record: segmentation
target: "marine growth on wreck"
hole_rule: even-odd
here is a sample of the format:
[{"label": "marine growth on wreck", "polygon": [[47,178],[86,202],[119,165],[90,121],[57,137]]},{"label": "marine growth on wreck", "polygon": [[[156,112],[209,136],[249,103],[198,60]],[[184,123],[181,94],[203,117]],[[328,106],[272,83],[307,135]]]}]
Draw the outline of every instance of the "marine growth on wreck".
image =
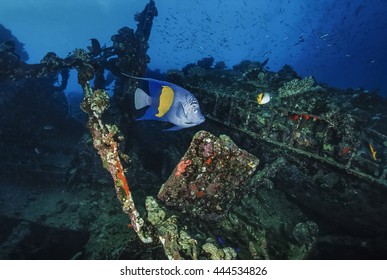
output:
[{"label": "marine growth on wreck", "polygon": [[[0,38],[0,147],[1,154],[0,173],[0,259],[226,259],[376,259],[387,258],[387,203],[387,100],[377,92],[360,89],[339,89],[320,82],[313,75],[302,77],[289,64],[274,72],[267,66],[268,60],[244,60],[228,68],[225,62],[206,57],[163,73],[146,69],[151,59],[147,54],[153,24],[159,13],[155,1],[149,0],[142,12],[136,14],[137,28],[123,27],[111,36],[111,42],[103,46],[94,38],[88,49],[77,48],[64,57],[48,51],[38,64],[28,63],[25,52],[20,52],[21,43],[1,29],[7,39]],[[83,91],[80,100],[70,104],[65,95],[70,71],[75,71]],[[187,117],[186,125],[179,127],[180,131],[163,131],[170,128],[171,118],[165,118],[172,107],[175,120]],[[191,124],[188,110],[199,110],[201,120]],[[110,88],[107,73],[113,75],[114,84]],[[146,75],[149,86],[140,79]],[[145,113],[148,121],[138,120]]]}]

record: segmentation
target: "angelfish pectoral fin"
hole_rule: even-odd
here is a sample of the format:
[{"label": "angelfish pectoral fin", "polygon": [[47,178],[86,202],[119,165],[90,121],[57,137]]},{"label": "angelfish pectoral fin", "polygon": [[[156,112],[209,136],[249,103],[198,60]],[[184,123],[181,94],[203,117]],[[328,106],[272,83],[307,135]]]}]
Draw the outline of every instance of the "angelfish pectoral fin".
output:
[{"label": "angelfish pectoral fin", "polygon": [[176,113],[176,117],[180,119],[186,118],[186,116],[184,108],[182,103],[180,102],[177,108]]}]

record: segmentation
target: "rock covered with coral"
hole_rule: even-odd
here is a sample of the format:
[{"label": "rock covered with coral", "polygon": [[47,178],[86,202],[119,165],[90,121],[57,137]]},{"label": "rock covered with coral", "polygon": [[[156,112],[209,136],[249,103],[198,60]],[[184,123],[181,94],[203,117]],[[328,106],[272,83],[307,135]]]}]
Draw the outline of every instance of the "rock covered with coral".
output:
[{"label": "rock covered with coral", "polygon": [[312,87],[315,83],[314,79],[310,76],[305,78],[301,80],[297,79],[294,79],[289,82],[285,83],[282,87],[278,89],[278,96],[281,98],[285,98],[289,96],[293,96],[304,93],[308,91],[318,90],[318,87]]},{"label": "rock covered with coral", "polygon": [[158,198],[165,202],[166,205],[175,207],[183,211],[207,220],[213,220],[224,214],[231,204],[239,199],[245,190],[244,182],[253,175],[259,163],[258,158],[239,148],[236,145],[229,137],[223,136],[217,137],[205,131],[200,131],[195,135],[189,148],[159,192]]},{"label": "rock covered with coral", "polygon": [[230,260],[235,259],[236,255],[236,253],[233,249],[229,247],[223,248],[219,248],[213,244],[211,243],[205,243],[202,248],[205,253],[208,254],[210,259],[215,260]]}]

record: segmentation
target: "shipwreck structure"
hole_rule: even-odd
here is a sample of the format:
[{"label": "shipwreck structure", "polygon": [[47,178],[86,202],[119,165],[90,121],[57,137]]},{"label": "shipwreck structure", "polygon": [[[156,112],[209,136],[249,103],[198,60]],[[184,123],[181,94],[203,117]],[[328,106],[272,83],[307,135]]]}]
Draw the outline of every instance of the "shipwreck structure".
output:
[{"label": "shipwreck structure", "polygon": [[[137,76],[144,75],[149,58],[146,53],[153,19],[157,14],[155,3],[151,0],[142,12],[136,15],[137,29],[122,28],[112,37],[112,46],[100,48],[95,41],[89,50],[75,49],[66,59],[49,52],[38,65],[30,65],[21,60],[9,42],[0,49],[0,104],[8,114],[1,119],[1,134],[2,166],[10,166],[0,174],[6,185],[24,179],[35,187],[27,197],[24,190],[17,194],[13,185],[2,193],[1,225],[6,225],[2,231],[0,251],[1,258],[31,258],[48,257],[49,245],[34,244],[33,232],[49,232],[50,245],[60,243],[54,236],[72,236],[79,246],[62,251],[63,258],[275,259],[328,258],[348,258],[348,254],[356,257],[379,258],[386,257],[387,174],[387,102],[377,94],[360,89],[339,90],[317,82],[311,77],[302,78],[288,65],[276,73],[270,71],[260,62],[244,61],[228,70],[220,61],[213,67],[213,59],[207,58],[166,74],[166,79],[189,90],[197,97],[207,121],[201,127],[168,134],[159,131],[149,132],[150,123],[136,124],[133,120],[133,93],[138,81],[122,76],[122,72]],[[76,69],[83,92],[82,110],[88,115],[87,131],[68,117],[63,92],[67,84],[69,69]],[[105,69],[115,76],[114,94],[110,99],[105,89]],[[53,195],[48,192],[53,185],[67,186],[70,192],[64,196],[61,189]],[[258,105],[257,96],[264,92],[271,94],[271,102]],[[114,184],[118,205],[112,203],[110,187]],[[63,78],[60,86],[53,86],[59,75]],[[47,205],[42,214],[36,205]],[[27,144],[15,141],[20,138],[28,139]],[[45,124],[48,119],[57,126]],[[75,139],[65,138],[74,133]]]}]

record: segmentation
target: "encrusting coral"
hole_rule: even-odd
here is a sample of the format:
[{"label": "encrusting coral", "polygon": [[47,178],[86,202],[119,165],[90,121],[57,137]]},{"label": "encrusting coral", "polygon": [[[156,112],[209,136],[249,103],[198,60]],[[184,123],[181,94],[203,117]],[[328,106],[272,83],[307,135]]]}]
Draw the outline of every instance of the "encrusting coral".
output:
[{"label": "encrusting coral", "polygon": [[145,226],[144,220],[140,217],[133,200],[123,169],[118,150],[118,144],[115,138],[119,130],[116,126],[104,124],[102,120],[102,113],[109,107],[109,98],[107,92],[103,90],[93,90],[88,82],[85,83],[83,88],[84,92],[84,99],[81,105],[83,110],[88,114],[89,118],[88,124],[93,140],[93,145],[97,150],[102,160],[104,166],[110,173],[113,178],[115,186],[117,198],[123,206],[122,208],[124,212],[128,214],[131,220],[131,224],[130,225],[144,243],[149,243],[153,241],[150,229]]},{"label": "encrusting coral", "polygon": [[244,182],[254,174],[259,162],[258,158],[239,148],[228,136],[224,135],[217,137],[206,131],[200,131],[194,136],[189,148],[169,178],[163,185],[159,192],[158,197],[161,200],[168,206],[176,207],[184,212],[188,212],[195,216],[201,217],[206,220],[215,220],[226,213],[228,208],[235,202],[239,200],[241,195],[245,190]]},{"label": "encrusting coral", "polygon": [[312,90],[315,83],[314,79],[310,76],[305,78],[301,80],[297,79],[294,79],[289,82],[286,83],[278,90],[279,94],[278,96],[281,98],[285,98],[290,96],[294,96]]}]

